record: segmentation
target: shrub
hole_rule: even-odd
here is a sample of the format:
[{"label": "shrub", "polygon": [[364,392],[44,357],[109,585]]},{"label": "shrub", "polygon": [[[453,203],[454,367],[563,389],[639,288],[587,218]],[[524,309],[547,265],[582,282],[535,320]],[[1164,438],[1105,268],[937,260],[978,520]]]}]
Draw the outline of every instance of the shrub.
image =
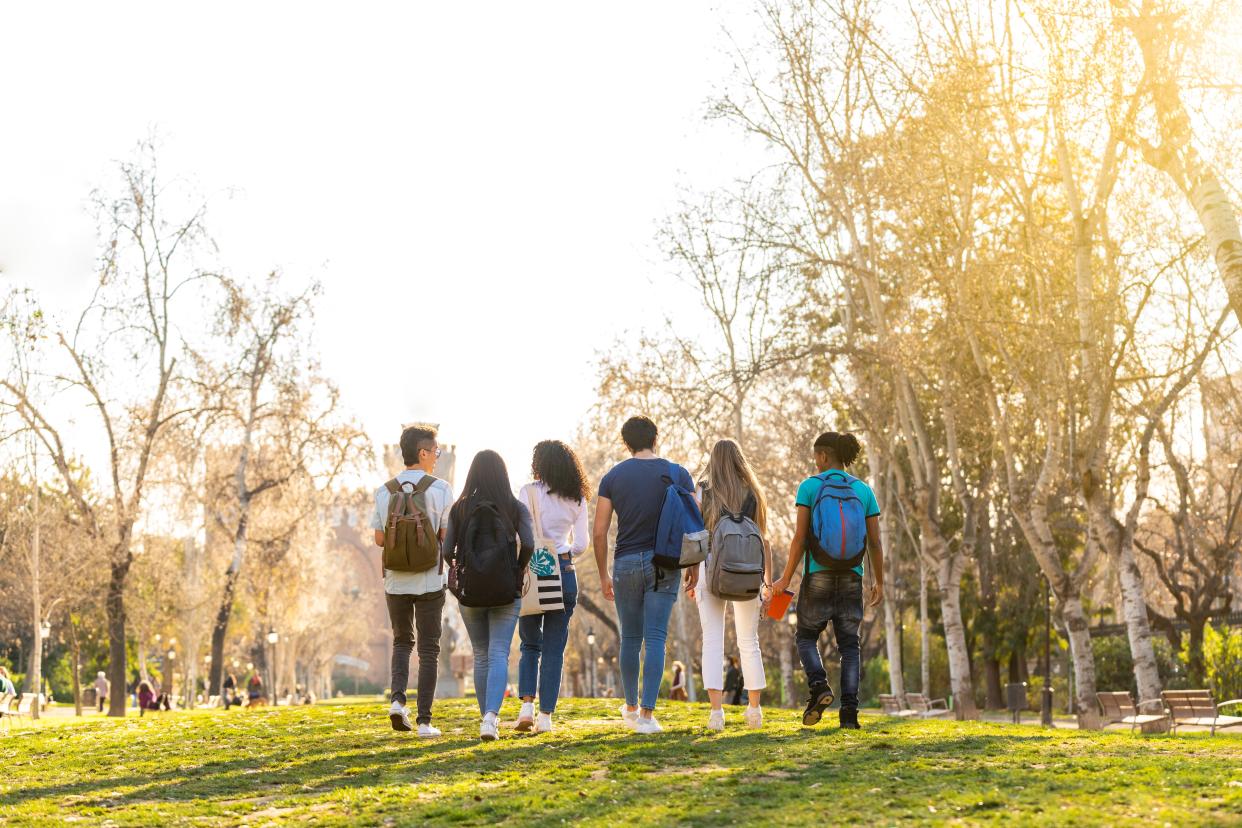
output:
[{"label": "shrub", "polygon": [[1206,676],[1209,688],[1218,700],[1242,698],[1242,630],[1231,629],[1223,626],[1218,629],[1208,625],[1204,631],[1203,650]]}]

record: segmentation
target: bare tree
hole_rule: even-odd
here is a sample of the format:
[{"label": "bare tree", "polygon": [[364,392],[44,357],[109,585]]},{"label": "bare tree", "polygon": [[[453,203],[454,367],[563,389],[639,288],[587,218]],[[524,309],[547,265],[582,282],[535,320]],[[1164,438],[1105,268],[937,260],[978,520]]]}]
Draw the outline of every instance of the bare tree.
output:
[{"label": "bare tree", "polygon": [[[83,532],[103,549],[109,576],[106,604],[109,641],[109,675],[115,691],[110,698],[109,715],[125,716],[127,676],[125,586],[133,559],[133,529],[141,514],[152,454],[166,426],[193,410],[173,406],[171,397],[185,375],[178,312],[191,299],[189,287],[205,275],[193,256],[206,240],[201,206],[173,219],[165,215],[163,204],[171,195],[157,170],[153,146],[143,143],[137,159],[120,164],[120,196],[97,195],[96,202],[105,240],[95,291],[72,327],[55,330],[54,339],[64,366],[49,378],[57,393],[57,404],[35,394],[35,388],[10,375],[0,381],[5,401],[46,452],[79,512]],[[86,399],[107,452],[101,462],[109,488],[107,501],[97,503],[85,488],[80,471],[81,427],[63,413],[71,394]]]}]

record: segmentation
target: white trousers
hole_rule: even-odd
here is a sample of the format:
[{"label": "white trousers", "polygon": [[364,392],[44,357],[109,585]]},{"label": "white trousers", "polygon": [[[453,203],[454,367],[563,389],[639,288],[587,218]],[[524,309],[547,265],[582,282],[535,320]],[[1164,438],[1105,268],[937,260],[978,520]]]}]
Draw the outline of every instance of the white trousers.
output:
[{"label": "white trousers", "polygon": [[724,690],[725,656],[724,652],[725,636],[724,630],[726,606],[732,604],[736,637],[738,644],[745,689],[749,691],[763,690],[766,686],[766,679],[758,635],[758,627],[763,603],[757,598],[751,601],[737,602],[727,601],[712,594],[706,588],[705,569],[701,568],[696,598],[702,631],[702,677],[705,690]]}]

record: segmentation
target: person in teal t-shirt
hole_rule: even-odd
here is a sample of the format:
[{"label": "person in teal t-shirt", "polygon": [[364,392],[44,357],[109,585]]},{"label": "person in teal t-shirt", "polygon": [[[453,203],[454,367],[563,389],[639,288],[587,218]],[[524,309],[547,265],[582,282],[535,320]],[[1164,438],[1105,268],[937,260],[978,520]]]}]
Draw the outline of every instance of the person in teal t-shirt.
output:
[{"label": "person in teal t-shirt", "polygon": [[[866,518],[879,517],[880,509],[872,489],[868,484],[855,478],[851,479],[842,469],[830,469],[825,473],[809,477],[800,484],[796,497],[796,505],[812,509],[825,477],[838,476],[843,480],[849,480],[851,487],[861,500]],[[810,555],[804,554],[805,565],[804,574],[826,569],[815,561]],[[864,573],[864,564],[860,564],[852,570],[861,577]]]},{"label": "person in teal t-shirt", "polygon": [[813,447],[817,476],[809,478],[800,485],[796,498],[797,522],[783,576],[772,585],[776,593],[787,589],[796,569],[802,564],[804,568],[797,604],[796,644],[809,685],[810,695],[803,717],[805,726],[817,724],[834,700],[817,641],[831,621],[841,659],[841,694],[840,727],[858,729],[857,710],[861,660],[859,628],[864,612],[862,580],[863,564],[839,572],[821,565],[806,551],[812,536],[811,513],[821,487],[835,475],[846,481],[862,503],[866,528],[865,549],[875,579],[866,604],[876,606],[881,601],[884,571],[878,519],[880,512],[874,493],[864,482],[852,478],[844,471],[862,451],[856,436],[848,433],[826,432],[817,438]]}]

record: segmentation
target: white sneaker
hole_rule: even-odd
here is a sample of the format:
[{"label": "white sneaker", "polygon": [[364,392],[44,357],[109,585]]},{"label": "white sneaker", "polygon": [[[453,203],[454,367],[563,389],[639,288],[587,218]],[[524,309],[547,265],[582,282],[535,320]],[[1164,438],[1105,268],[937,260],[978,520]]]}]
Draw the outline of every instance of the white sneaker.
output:
[{"label": "white sneaker", "polygon": [[442,734],[441,730],[433,726],[429,723],[423,723],[418,725],[417,734],[420,738],[436,738],[441,736]]},{"label": "white sneaker", "polygon": [[639,719],[639,714],[638,710],[630,711],[625,703],[623,702],[620,708],[620,713],[624,724],[625,724],[633,728]]},{"label": "white sneaker", "polygon": [[744,713],[744,721],[749,728],[758,729],[762,727],[763,721],[762,707],[752,707],[748,706]]},{"label": "white sneaker", "polygon": [[389,710],[389,715],[393,730],[403,732],[408,732],[414,729],[410,721],[408,708],[397,701],[393,701]]},{"label": "white sneaker", "polygon": [[640,717],[635,727],[635,731],[640,734],[648,735],[661,733],[663,729],[653,715],[649,718]]},{"label": "white sneaker", "polygon": [[553,727],[550,714],[540,712],[535,723],[535,733],[547,733],[552,731]]},{"label": "white sneaker", "polygon": [[520,711],[515,727],[518,732],[528,732],[533,728],[535,715],[533,702],[523,702]]},{"label": "white sneaker", "polygon": [[494,714],[489,713],[484,718],[481,724],[480,731],[480,738],[484,741],[492,741],[498,739],[498,731]]},{"label": "white sneaker", "polygon": [[709,730],[718,731],[723,731],[725,728],[725,721],[723,709],[713,709],[710,713],[709,720],[707,726]]}]

